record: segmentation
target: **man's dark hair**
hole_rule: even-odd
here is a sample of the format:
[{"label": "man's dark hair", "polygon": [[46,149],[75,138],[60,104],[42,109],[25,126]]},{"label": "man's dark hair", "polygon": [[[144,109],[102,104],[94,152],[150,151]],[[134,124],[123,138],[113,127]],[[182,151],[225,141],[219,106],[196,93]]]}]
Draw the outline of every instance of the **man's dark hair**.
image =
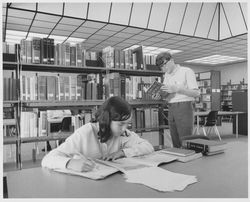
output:
[{"label": "man's dark hair", "polygon": [[172,55],[168,52],[162,52],[158,54],[156,58],[156,65],[160,67],[161,66],[162,66],[165,61],[169,61],[172,57]]}]

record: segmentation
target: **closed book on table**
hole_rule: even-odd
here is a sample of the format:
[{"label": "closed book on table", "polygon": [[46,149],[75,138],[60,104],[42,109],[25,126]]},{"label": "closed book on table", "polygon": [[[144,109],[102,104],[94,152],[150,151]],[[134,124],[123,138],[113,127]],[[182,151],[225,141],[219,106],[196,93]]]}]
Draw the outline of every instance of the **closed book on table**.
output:
[{"label": "closed book on table", "polygon": [[162,150],[163,153],[171,154],[179,156],[188,156],[196,153],[195,152],[194,150],[186,149],[178,148],[172,147],[174,148],[167,148]]},{"label": "closed book on table", "polygon": [[196,151],[197,152],[201,152],[205,154],[207,153],[221,151],[226,149],[226,143],[221,141],[208,140],[204,139],[195,139],[191,140],[184,140],[184,146],[188,149],[192,149]]}]

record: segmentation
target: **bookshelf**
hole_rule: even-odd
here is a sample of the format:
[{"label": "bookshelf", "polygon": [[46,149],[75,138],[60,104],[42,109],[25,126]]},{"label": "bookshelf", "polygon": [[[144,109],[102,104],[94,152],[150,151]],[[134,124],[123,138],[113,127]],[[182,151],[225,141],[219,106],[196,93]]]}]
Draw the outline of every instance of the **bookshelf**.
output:
[{"label": "bookshelf", "polygon": [[[148,99],[144,99],[143,86],[147,84],[139,78],[157,77],[161,80],[164,73],[158,70],[154,70],[151,65],[149,69],[145,68],[141,68],[145,64],[137,59],[136,60],[140,67],[133,66],[132,68],[117,68],[100,66],[97,60],[95,61],[86,60],[85,63],[91,65],[95,64],[99,66],[88,66],[84,65],[80,67],[61,64],[51,64],[31,63],[32,57],[30,63],[25,63],[18,59],[19,54],[17,51],[15,61],[3,61],[3,70],[9,72],[7,71],[16,72],[12,75],[12,79],[17,79],[15,94],[15,100],[4,100],[4,108],[9,108],[14,110],[15,114],[12,118],[12,121],[5,120],[5,125],[14,124],[16,128],[16,135],[13,137],[4,136],[4,145],[12,144],[16,144],[16,164],[19,169],[22,169],[21,152],[21,145],[27,143],[32,143],[43,142],[53,140],[61,140],[67,138],[71,133],[54,134],[47,130],[45,135],[40,135],[39,129],[37,126],[36,130],[29,131],[30,135],[24,135],[25,122],[31,122],[35,125],[28,125],[29,129],[36,125],[40,124],[39,120],[43,111],[51,110],[70,109],[76,110],[80,109],[89,110],[96,110],[104,101],[108,97],[116,94],[109,89],[108,95],[103,88],[110,88],[110,84],[103,83],[105,77],[112,74],[123,75],[125,79],[135,81],[139,80],[139,85],[135,84],[136,88],[140,86],[140,92],[128,92],[130,95],[127,100],[131,105],[133,109],[136,121],[132,123],[131,129],[138,133],[153,131],[159,131],[159,140],[161,145],[165,127],[168,128],[161,120],[162,101],[157,101]],[[42,91],[38,82],[40,77],[46,77],[48,85],[48,79],[52,77],[60,79],[61,74],[66,75],[98,75],[100,87],[96,89],[101,91],[101,97],[96,96],[89,99],[86,97],[82,99],[77,99],[77,90],[74,99],[72,99],[71,95],[69,99],[59,99],[60,93],[55,90],[51,100],[48,93],[54,85],[50,85],[44,88],[48,89],[46,98],[41,98],[40,94]],[[148,121],[145,117],[144,111],[149,111],[145,109],[151,109],[155,112],[153,118],[159,121],[157,124],[147,125]],[[25,121],[24,114],[29,118],[31,114],[34,118]],[[7,86],[9,93],[13,93],[12,87],[10,91],[8,86]],[[33,84],[38,87],[32,88]],[[11,58],[5,55],[4,58]],[[142,53],[140,53],[140,58],[142,58]],[[71,80],[76,80],[76,76]],[[19,57],[22,58],[22,53]]]},{"label": "bookshelf", "polygon": [[232,95],[234,92],[243,91],[247,91],[248,87],[246,83],[245,84],[244,80],[237,84],[232,84],[230,80],[226,85],[221,85],[221,106],[223,111],[232,111],[233,104],[232,101]]},{"label": "bookshelf", "polygon": [[219,111],[221,108],[220,104],[221,102],[221,95],[220,97],[221,91],[221,82],[220,71],[216,71],[212,70],[213,71],[209,71],[196,73],[196,77],[200,91],[201,95],[200,97],[196,99],[195,107],[197,111],[208,111],[215,110]]},{"label": "bookshelf", "polygon": [[232,96],[232,111],[239,111],[244,112],[243,114],[239,114],[238,121],[238,123],[236,123],[236,119],[234,116],[233,121],[233,133],[236,133],[236,124],[238,124],[239,134],[244,135],[248,135],[248,93],[245,89],[241,91],[233,91]]}]

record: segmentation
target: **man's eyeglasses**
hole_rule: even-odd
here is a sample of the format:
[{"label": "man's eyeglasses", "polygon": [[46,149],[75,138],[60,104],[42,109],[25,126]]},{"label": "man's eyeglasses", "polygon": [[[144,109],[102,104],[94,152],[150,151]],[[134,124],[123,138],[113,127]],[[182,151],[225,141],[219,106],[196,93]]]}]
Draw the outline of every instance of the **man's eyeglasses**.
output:
[{"label": "man's eyeglasses", "polygon": [[166,60],[159,66],[162,67],[167,64],[170,60]]}]

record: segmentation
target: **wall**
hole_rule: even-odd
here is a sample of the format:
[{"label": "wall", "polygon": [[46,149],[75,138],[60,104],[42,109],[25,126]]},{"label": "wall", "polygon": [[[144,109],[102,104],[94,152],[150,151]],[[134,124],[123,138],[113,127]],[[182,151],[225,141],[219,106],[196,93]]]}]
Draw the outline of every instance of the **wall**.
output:
[{"label": "wall", "polygon": [[221,84],[228,84],[226,83],[230,81],[231,78],[231,83],[234,84],[239,84],[243,79],[244,78],[245,83],[248,83],[248,69],[247,62],[242,62],[244,63],[240,63],[229,65],[223,66],[215,68],[214,70],[218,70],[221,71]]},{"label": "wall", "polygon": [[183,65],[189,67],[194,70],[195,74],[197,72],[202,72],[206,71],[213,70],[221,71],[221,84],[223,85],[228,83],[231,79],[231,83],[233,84],[237,84],[244,79],[245,83],[248,83],[248,66],[247,62],[244,62],[235,64],[221,66],[215,67],[201,66]]}]

